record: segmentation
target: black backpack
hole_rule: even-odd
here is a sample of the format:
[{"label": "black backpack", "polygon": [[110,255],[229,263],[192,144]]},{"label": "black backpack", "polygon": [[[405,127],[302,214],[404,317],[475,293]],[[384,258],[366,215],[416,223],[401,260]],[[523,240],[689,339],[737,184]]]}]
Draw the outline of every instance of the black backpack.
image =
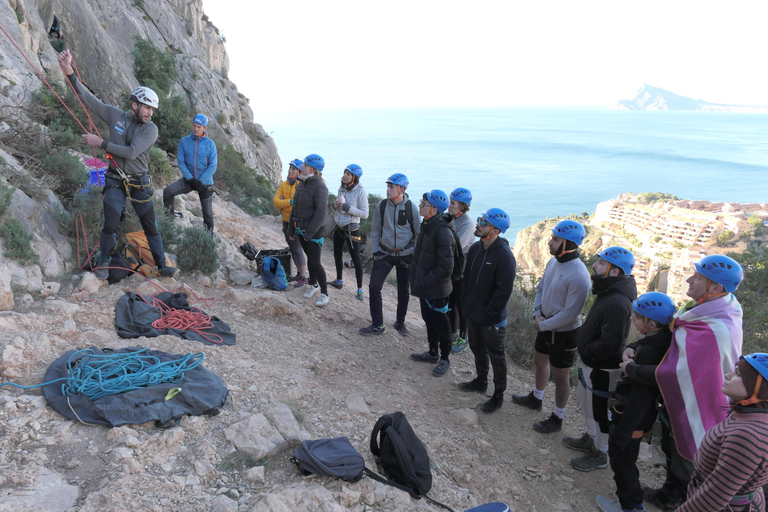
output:
[{"label": "black backpack", "polygon": [[298,447],[290,460],[299,468],[303,475],[315,474],[326,477],[340,478],[348,482],[357,482],[362,478],[365,465],[362,455],[353,447],[347,437],[340,437],[332,439],[305,440]]},{"label": "black backpack", "polygon": [[454,256],[454,263],[451,278],[453,283],[459,281],[462,277],[465,264],[465,256],[462,248],[461,241],[453,226],[449,224],[454,240],[454,246],[453,250]]}]

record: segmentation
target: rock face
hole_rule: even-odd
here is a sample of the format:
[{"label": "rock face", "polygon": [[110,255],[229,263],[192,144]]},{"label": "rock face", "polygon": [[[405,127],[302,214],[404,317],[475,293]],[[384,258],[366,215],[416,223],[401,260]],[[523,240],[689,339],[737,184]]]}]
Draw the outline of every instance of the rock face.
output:
[{"label": "rock face", "polygon": [[[201,0],[169,0],[124,2],[115,0],[73,2],[66,0],[11,0],[0,5],[0,22],[38,69],[48,75],[47,79],[64,85],[64,78],[58,66],[55,52],[49,43],[47,34],[55,13],[59,17],[67,47],[72,50],[82,79],[86,85],[108,104],[123,105],[127,92],[139,84],[132,71],[133,61],[131,54],[134,34],[149,39],[162,50],[174,55],[180,84],[175,91],[186,97],[192,110],[206,113],[209,118],[208,134],[215,140],[233,145],[244,157],[247,164],[274,183],[279,181],[281,164],[274,142],[259,125],[253,122],[253,114],[247,100],[227,78],[229,63],[223,41],[217,29],[203,13]],[[29,91],[44,86],[33,70],[7,38],[3,37],[0,41],[3,58],[0,74],[0,106],[24,103],[29,100]]]},{"label": "rock face", "polygon": [[719,111],[742,112],[768,112],[768,107],[764,106],[729,105],[712,103],[702,100],[689,98],[658,87],[643,84],[633,98],[620,100],[611,107],[612,110],[652,110],[661,111],[672,110],[695,111]]}]

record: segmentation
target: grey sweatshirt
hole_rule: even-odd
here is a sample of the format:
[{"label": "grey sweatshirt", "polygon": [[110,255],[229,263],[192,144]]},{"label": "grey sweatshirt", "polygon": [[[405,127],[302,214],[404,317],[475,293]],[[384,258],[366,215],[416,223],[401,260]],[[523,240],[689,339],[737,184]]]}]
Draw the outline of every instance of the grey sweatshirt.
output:
[{"label": "grey sweatshirt", "polygon": [[80,83],[75,74],[66,76],[84,104],[101,118],[109,128],[109,136],[106,144],[102,144],[102,149],[113,155],[118,166],[129,176],[142,176],[148,172],[148,161],[150,149],[156,141],[158,136],[157,126],[153,122],[140,123],[133,114],[103,103],[97,98]]},{"label": "grey sweatshirt", "polygon": [[470,218],[467,212],[466,212],[461,215],[453,218],[454,227],[462,246],[462,250],[465,256],[468,254],[469,249],[475,240],[474,232],[476,223]]},{"label": "grey sweatshirt", "polygon": [[353,231],[359,228],[361,220],[367,219],[369,214],[368,200],[366,190],[359,184],[348,191],[342,186],[339,188],[338,197],[344,196],[346,204],[350,205],[349,211],[345,212],[340,208],[334,212],[334,221],[336,225],[350,231]]},{"label": "grey sweatshirt", "polygon": [[379,205],[375,208],[371,224],[371,244],[372,254],[381,253],[396,255],[409,255],[413,253],[415,243],[420,231],[420,219],[417,204],[411,201],[410,205],[412,210],[413,224],[409,224],[404,207],[408,202],[409,196],[405,193],[403,201],[396,205],[390,199],[383,199],[386,203],[384,218],[381,218]]},{"label": "grey sweatshirt", "polygon": [[573,330],[581,326],[582,322],[579,316],[582,311],[590,292],[592,284],[588,270],[582,261],[578,258],[562,263],[558,262],[556,258],[552,257],[547,264],[544,274],[537,287],[534,305],[534,315],[542,315],[546,320],[539,323],[540,330],[560,332]]}]

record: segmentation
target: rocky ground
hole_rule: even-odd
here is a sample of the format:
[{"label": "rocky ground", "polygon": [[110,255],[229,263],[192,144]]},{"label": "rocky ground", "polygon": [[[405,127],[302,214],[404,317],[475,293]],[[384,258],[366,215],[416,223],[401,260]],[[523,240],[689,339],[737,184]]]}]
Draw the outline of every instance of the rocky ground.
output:
[{"label": "rocky ground", "polygon": [[[431,376],[431,366],[409,360],[409,353],[426,350],[426,332],[413,299],[406,322],[412,336],[405,338],[394,332],[395,288],[385,285],[385,322],[391,333],[376,338],[360,338],[356,329],[369,324],[368,303],[355,300],[353,287],[330,291],[331,304],[321,309],[302,296],[304,289],[275,292],[248,287],[248,269],[205,277],[190,275],[157,281],[158,288],[137,275],[112,286],[102,285],[87,272],[37,294],[16,294],[14,311],[0,313],[0,374],[3,382],[40,383],[48,365],[64,351],[92,346],[118,348],[138,345],[173,353],[205,352],[205,367],[223,377],[231,393],[219,416],[186,417],[178,426],[164,430],[149,424],[111,429],[69,421],[48,407],[39,390],[23,391],[6,386],[0,388],[0,511],[239,511],[369,511],[440,510],[423,500],[414,501],[405,493],[366,478],[354,484],[301,475],[288,459],[299,440],[347,436],[374,470],[377,465],[368,448],[371,429],[380,415],[402,410],[426,446],[432,462],[434,485],[429,495],[459,511],[490,501],[504,501],[515,511],[596,511],[595,495],[613,492],[611,469],[580,473],[567,463],[574,454],[561,444],[561,434],[541,435],[531,429],[532,423],[544,418],[552,409],[553,389],[548,389],[542,414],[512,405],[510,392],[529,392],[533,373],[510,364],[507,402],[498,412],[487,416],[476,407],[486,398],[461,391],[456,384],[474,376],[471,352],[452,357],[452,369],[442,379]],[[237,335],[236,346],[207,346],[170,336],[124,340],[115,335],[114,304],[127,291],[150,293],[180,288],[191,297],[217,299],[206,311],[226,321]],[[233,246],[249,239],[280,240],[279,222],[264,217],[256,231],[248,231],[236,217],[217,212],[220,233]],[[640,463],[643,481],[657,484],[663,471],[652,463],[659,455],[649,448]],[[580,413],[572,397],[562,434],[581,435]],[[331,251],[325,253],[326,268],[333,278]],[[354,283],[353,271],[345,269],[345,283]]]}]

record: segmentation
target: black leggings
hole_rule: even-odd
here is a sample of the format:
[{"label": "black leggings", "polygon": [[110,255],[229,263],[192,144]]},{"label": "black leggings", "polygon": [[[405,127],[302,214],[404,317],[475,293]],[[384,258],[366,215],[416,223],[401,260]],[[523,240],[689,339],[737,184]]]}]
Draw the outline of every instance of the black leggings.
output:
[{"label": "black leggings", "polygon": [[464,278],[462,278],[457,281],[453,281],[453,289],[449,297],[449,307],[452,309],[449,312],[449,317],[451,324],[452,333],[457,333],[462,338],[466,340],[467,338],[467,322],[463,314],[460,297],[461,295]]},{"label": "black leggings", "polygon": [[307,262],[309,273],[309,284],[314,286],[319,284],[321,293],[326,295],[328,294],[326,273],[322,265],[321,258],[322,245],[316,242],[306,240],[302,235],[296,234],[307,257]]},{"label": "black leggings", "polygon": [[341,227],[337,227],[334,231],[333,238],[333,246],[337,280],[342,280],[343,276],[343,251],[345,242],[349,249],[350,254],[354,267],[357,285],[358,289],[362,289],[363,283],[363,269],[360,254],[360,241],[359,230],[348,231]]}]

